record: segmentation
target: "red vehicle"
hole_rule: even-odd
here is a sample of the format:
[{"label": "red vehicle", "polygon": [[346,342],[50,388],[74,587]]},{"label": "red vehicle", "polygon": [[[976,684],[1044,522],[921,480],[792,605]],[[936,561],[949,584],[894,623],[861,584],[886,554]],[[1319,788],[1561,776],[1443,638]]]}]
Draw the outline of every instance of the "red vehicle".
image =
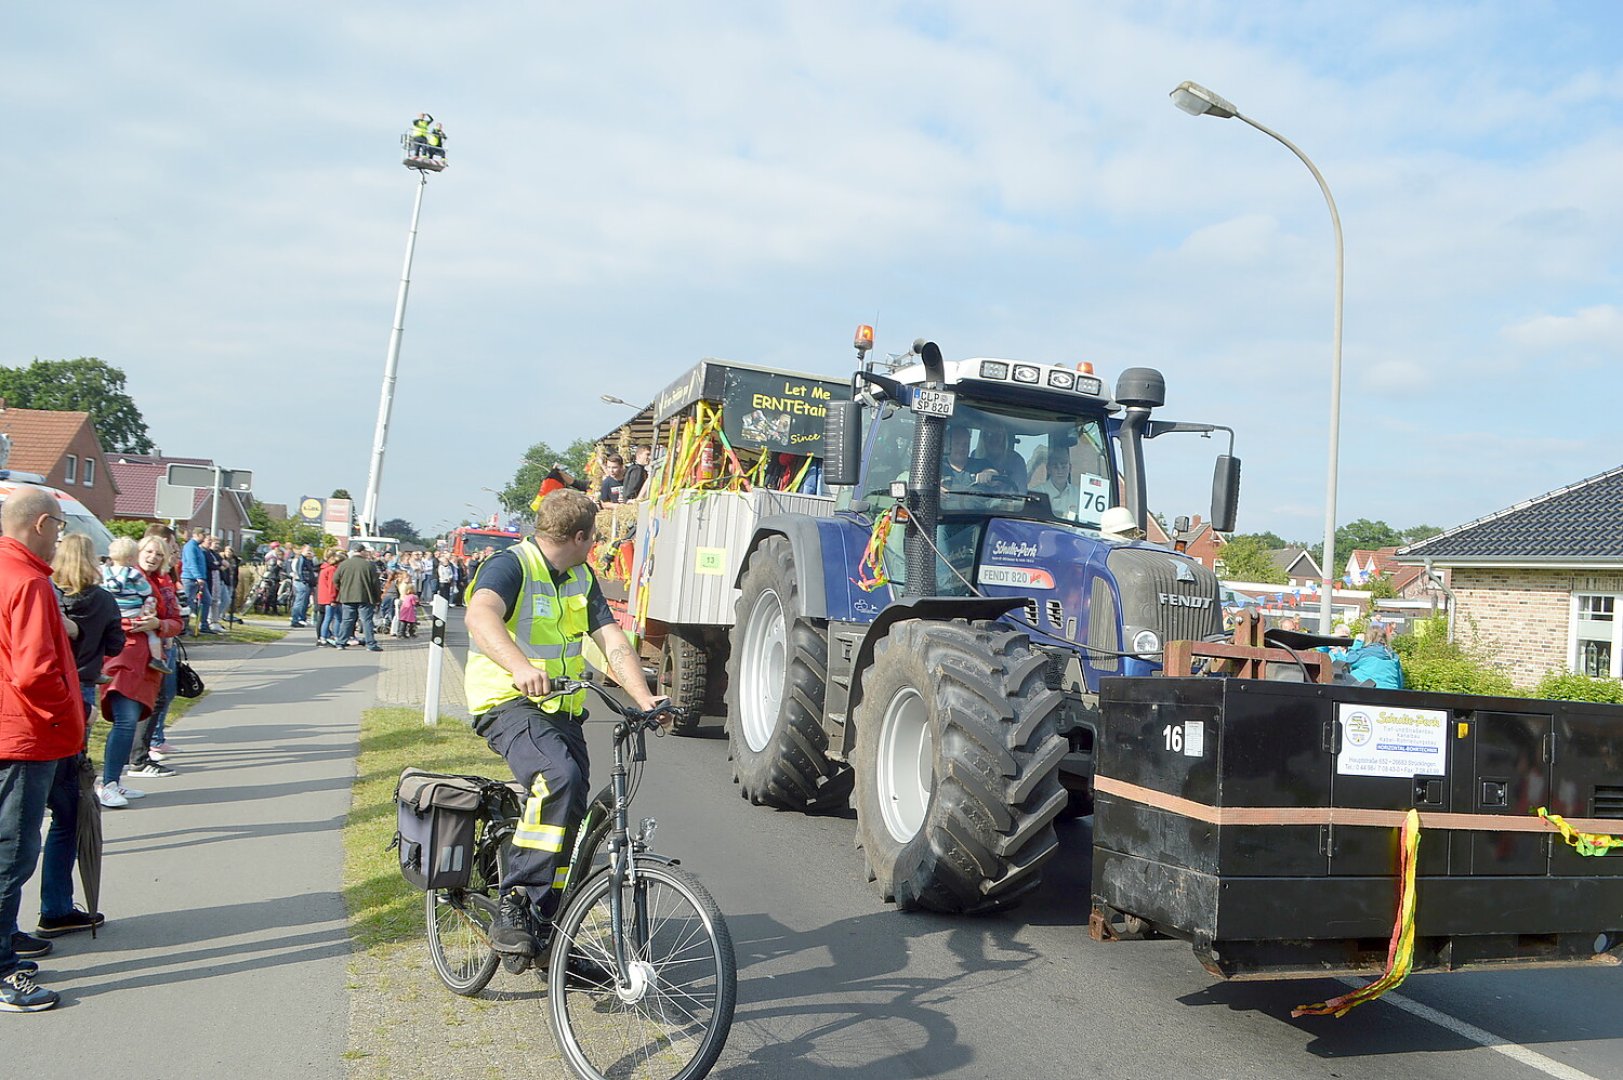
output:
[{"label": "red vehicle", "polygon": [[459,527],[453,531],[451,538],[451,554],[458,556],[473,556],[489,548],[496,554],[516,544],[523,538],[520,532],[482,527]]}]

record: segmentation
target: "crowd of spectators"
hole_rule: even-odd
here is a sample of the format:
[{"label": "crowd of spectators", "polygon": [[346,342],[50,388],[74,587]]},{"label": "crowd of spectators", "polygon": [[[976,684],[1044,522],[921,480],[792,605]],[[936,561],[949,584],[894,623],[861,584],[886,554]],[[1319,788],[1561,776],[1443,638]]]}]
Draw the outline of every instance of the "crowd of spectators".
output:
[{"label": "crowd of spectators", "polygon": [[[0,682],[0,1011],[39,1011],[56,1005],[58,996],[37,984],[38,959],[51,951],[55,936],[98,928],[104,916],[75,906],[72,875],[77,849],[81,769],[90,769],[90,735],[97,712],[110,723],[93,792],[103,808],[125,808],[145,793],[123,783],[126,777],[173,777],[176,771],[162,762],[174,752],[164,736],[164,721],[176,688],[176,641],[186,627],[182,593],[198,604],[199,631],[206,629],[211,590],[221,585],[225,551],[207,560],[199,533],[182,550],[172,529],[153,524],[140,540],[118,543],[102,565],[87,536],[62,534],[66,524],[51,493],[25,484],[10,494],[0,511],[0,662],[9,677]],[[41,907],[34,935],[18,926],[21,890],[38,865],[41,871]],[[51,823],[41,842],[47,812]]]}]

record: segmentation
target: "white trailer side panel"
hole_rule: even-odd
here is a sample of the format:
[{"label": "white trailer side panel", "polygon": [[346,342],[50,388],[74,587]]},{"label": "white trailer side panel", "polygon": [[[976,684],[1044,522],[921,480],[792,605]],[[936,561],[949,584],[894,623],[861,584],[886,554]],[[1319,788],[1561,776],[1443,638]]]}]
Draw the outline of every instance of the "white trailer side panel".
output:
[{"label": "white trailer side panel", "polygon": [[639,514],[637,553],[632,572],[632,582],[648,581],[647,618],[671,624],[729,626],[734,622],[738,591],[733,585],[742,565],[746,547],[761,518],[786,512],[824,518],[833,514],[835,498],[755,489],[748,492],[680,493],[670,510],[644,502]]}]

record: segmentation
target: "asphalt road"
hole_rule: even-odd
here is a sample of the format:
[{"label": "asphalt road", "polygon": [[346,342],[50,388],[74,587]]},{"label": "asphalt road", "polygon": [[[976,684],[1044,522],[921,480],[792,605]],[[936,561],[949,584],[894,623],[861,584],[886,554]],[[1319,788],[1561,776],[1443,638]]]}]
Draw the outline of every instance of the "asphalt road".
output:
[{"label": "asphalt road", "polygon": [[[899,913],[876,898],[853,844],[854,815],[814,817],[751,806],[737,795],[719,722],[708,723],[701,738],[654,740],[633,816],[658,819],[655,847],[697,873],[725,911],[738,953],[740,993],[734,1029],[715,1077],[778,1079],[852,1077],[1370,1078],[1412,1077],[1499,1080],[1618,1078],[1623,1074],[1623,972],[1617,967],[1413,976],[1400,990],[1341,1018],[1289,1018],[1292,1006],[1344,993],[1348,985],[1332,980],[1249,983],[1217,983],[1198,966],[1187,944],[1171,941],[1095,943],[1087,936],[1090,820],[1061,825],[1062,851],[1050,865],[1040,894],[1014,912],[977,919]],[[594,724],[592,748],[595,779],[605,780],[610,757],[606,725]]]}]

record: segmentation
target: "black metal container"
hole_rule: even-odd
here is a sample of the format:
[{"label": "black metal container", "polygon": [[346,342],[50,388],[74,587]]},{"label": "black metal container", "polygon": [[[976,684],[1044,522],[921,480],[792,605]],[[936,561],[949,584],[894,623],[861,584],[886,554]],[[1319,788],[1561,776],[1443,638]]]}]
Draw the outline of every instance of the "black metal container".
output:
[{"label": "black metal container", "polygon": [[1102,682],[1093,861],[1094,934],[1103,938],[1142,929],[1188,939],[1207,970],[1223,978],[1310,976],[1379,969],[1384,965],[1398,896],[1397,853],[1402,819],[1411,807],[1421,813],[1414,969],[1617,961],[1623,938],[1623,851],[1607,857],[1582,857],[1534,813],[1541,805],[1586,832],[1623,833],[1623,708],[1594,704],[1376,690],[1363,687],[1217,678],[1112,678]]}]

